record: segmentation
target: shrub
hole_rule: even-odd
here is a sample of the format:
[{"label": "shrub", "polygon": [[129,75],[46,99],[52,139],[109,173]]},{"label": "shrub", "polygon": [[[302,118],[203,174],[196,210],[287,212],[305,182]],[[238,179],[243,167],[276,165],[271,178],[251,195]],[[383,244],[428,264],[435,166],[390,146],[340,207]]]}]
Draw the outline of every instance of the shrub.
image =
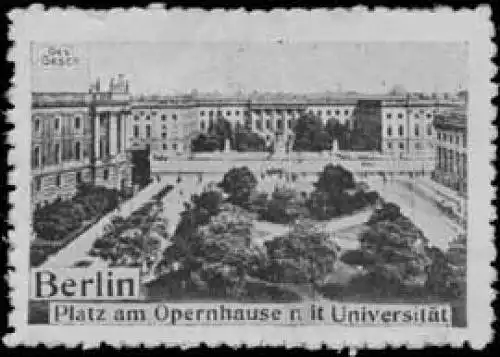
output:
[{"label": "shrub", "polygon": [[257,181],[254,175],[248,167],[244,166],[239,168],[233,168],[226,173],[221,182],[217,185],[221,188],[229,195],[229,201],[237,205],[247,205],[251,195],[254,191],[257,185]]},{"label": "shrub", "polygon": [[321,283],[328,274],[334,271],[334,267],[338,257],[339,247],[331,239],[327,234],[315,230],[311,227],[305,225],[301,226],[296,226],[295,229],[286,235],[278,237],[265,243],[268,259],[268,263],[263,274],[267,276],[267,280],[283,283]]},{"label": "shrub", "polygon": [[36,209],[33,215],[33,228],[38,237],[45,240],[58,241],[66,238],[81,228],[83,221],[96,219],[116,208],[119,201],[119,193],[117,190],[87,185],[79,186],[78,193],[69,201],[58,200],[41,208]]},{"label": "shrub", "polygon": [[[260,219],[275,223],[279,223],[284,224],[293,222],[300,217],[305,217],[310,216],[304,201],[296,191],[285,189],[279,189],[273,192],[271,199],[261,203],[263,207],[258,210],[259,216]],[[253,203],[255,207],[255,202],[253,202]]]},{"label": "shrub", "polygon": [[260,249],[252,244],[251,235],[253,217],[249,213],[236,205],[225,204],[221,206],[218,214],[211,216],[209,222],[189,231],[184,230],[173,237],[172,244],[164,252],[164,256],[160,265],[160,276],[174,280],[174,284],[188,293],[197,292],[204,292],[205,296],[216,297],[240,297],[246,295],[246,283],[249,275],[254,275],[261,265],[260,261],[265,258]]}]

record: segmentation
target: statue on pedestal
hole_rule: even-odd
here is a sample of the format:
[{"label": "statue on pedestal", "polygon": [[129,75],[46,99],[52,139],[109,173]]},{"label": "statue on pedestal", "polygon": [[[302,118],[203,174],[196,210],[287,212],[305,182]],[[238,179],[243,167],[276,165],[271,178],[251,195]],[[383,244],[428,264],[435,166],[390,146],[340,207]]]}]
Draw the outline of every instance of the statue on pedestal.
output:
[{"label": "statue on pedestal", "polygon": [[338,152],[339,148],[338,147],[338,141],[337,139],[333,139],[332,146],[332,150],[331,148],[332,153],[334,153]]},{"label": "statue on pedestal", "polygon": [[225,140],[224,151],[225,153],[229,153],[231,150],[230,141],[228,138]]},{"label": "statue on pedestal", "polygon": [[279,135],[277,134],[275,138],[275,156],[280,157],[285,156],[287,152],[287,142],[284,136],[285,135]]}]

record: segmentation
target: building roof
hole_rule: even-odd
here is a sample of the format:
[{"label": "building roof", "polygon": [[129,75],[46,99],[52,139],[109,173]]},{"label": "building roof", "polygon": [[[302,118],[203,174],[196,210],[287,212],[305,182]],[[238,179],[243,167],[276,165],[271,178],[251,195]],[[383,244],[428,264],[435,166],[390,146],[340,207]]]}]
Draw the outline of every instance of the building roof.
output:
[{"label": "building roof", "polygon": [[97,105],[129,104],[134,108],[202,107],[207,106],[221,107],[228,106],[247,106],[257,109],[264,109],[269,107],[294,108],[299,108],[307,106],[352,105],[367,103],[373,103],[377,105],[403,107],[401,106],[422,107],[428,106],[446,108],[459,108],[465,103],[455,100],[422,99],[404,95],[367,94],[353,93],[336,93],[327,96],[315,95],[310,96],[298,94],[294,95],[289,93],[281,94],[270,93],[257,95],[226,97],[212,97],[203,95],[193,96],[189,95],[171,96],[149,96],[133,97],[126,93],[109,92],[83,93],[33,93],[32,107],[54,107],[87,106],[93,99]]},{"label": "building roof", "polygon": [[51,93],[41,92],[32,93],[32,108],[42,108],[65,107],[87,107],[90,102],[90,93],[60,92],[55,92]]}]

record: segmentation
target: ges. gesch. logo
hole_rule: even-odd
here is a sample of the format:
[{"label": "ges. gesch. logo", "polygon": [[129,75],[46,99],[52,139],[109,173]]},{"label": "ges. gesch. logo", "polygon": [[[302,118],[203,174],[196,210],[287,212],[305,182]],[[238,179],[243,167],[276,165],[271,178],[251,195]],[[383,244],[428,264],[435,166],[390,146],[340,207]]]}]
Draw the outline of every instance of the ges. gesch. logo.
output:
[{"label": "ges. gesch. logo", "polygon": [[43,48],[40,52],[39,59],[42,66],[47,68],[54,67],[59,67],[66,68],[73,67],[79,64],[80,59],[75,54],[73,48],[65,46],[48,46],[50,47]]}]

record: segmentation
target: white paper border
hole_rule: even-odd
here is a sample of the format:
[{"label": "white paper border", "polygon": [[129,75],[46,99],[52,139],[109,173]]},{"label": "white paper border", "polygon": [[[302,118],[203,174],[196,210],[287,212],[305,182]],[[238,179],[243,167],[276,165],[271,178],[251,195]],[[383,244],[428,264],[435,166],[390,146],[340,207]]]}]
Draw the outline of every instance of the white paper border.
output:
[{"label": "white paper border", "polygon": [[[491,124],[496,112],[490,101],[496,93],[494,85],[489,82],[495,73],[494,65],[490,61],[496,50],[490,40],[494,29],[489,20],[492,11],[484,5],[474,10],[454,11],[448,8],[438,8],[433,11],[388,10],[381,7],[371,12],[364,8],[325,10],[275,10],[268,13],[261,11],[250,12],[242,11],[164,10],[158,5],[149,9],[117,10],[95,12],[54,9],[44,11],[42,5],[34,5],[25,10],[16,10],[10,13],[12,24],[9,37],[16,42],[9,55],[9,60],[16,62],[14,84],[9,97],[15,108],[8,117],[16,125],[8,140],[16,147],[9,154],[9,163],[16,166],[8,177],[17,190],[9,197],[14,206],[8,218],[15,228],[10,234],[10,241],[15,249],[10,254],[10,263],[16,270],[10,275],[11,297],[15,309],[10,316],[10,325],[16,327],[16,333],[6,336],[5,343],[9,345],[23,344],[33,346],[41,342],[48,346],[64,345],[70,347],[83,343],[85,348],[96,347],[102,341],[117,347],[144,344],[149,347],[165,344],[169,346],[195,346],[202,342],[214,347],[222,342],[235,347],[245,342],[248,346],[267,345],[303,346],[317,349],[324,343],[333,348],[352,347],[384,348],[388,345],[417,347],[448,344],[460,347],[465,340],[474,348],[482,348],[492,337],[491,325],[494,315],[490,305],[494,297],[490,284],[497,277],[490,263],[495,257],[493,228],[487,223],[496,216],[489,202],[495,197],[491,182],[495,172],[489,162],[495,158],[495,147],[490,143],[496,136],[496,130]],[[152,327],[89,327],[27,326],[27,318],[29,235],[30,229],[27,221],[30,216],[29,194],[30,186],[30,83],[29,41],[75,42],[110,41],[127,42],[219,42],[273,41],[277,39],[299,42],[451,41],[469,41],[470,67],[469,181],[468,292],[468,327],[448,329],[436,328],[346,328],[328,326],[284,327]]]}]

